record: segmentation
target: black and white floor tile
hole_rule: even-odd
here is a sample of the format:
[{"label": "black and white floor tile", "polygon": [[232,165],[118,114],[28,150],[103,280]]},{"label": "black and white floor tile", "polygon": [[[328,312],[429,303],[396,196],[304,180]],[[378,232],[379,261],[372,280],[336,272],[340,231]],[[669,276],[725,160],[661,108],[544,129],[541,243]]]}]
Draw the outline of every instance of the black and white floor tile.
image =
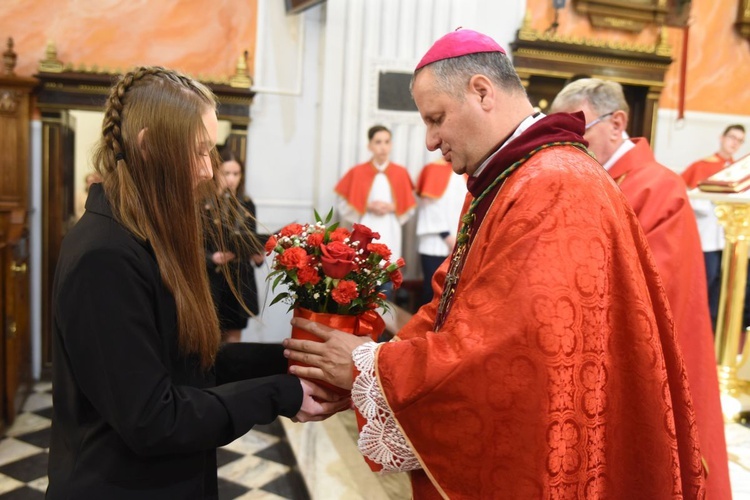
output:
[{"label": "black and white floor tile", "polygon": [[[309,500],[310,496],[289,444],[283,427],[278,420],[269,425],[256,427],[247,434],[217,451],[219,484],[219,498],[223,500],[234,499],[275,500],[287,499],[296,500]],[[22,412],[0,440],[0,500],[30,500],[43,499],[48,484],[46,475],[52,408],[51,383],[42,382],[36,384],[33,392],[26,401]]]},{"label": "black and white floor tile", "polygon": [[[223,500],[230,499],[277,500],[284,499],[301,500],[335,498],[378,500],[397,500],[411,497],[408,478],[404,473],[379,476],[371,473],[356,449],[356,425],[352,412],[343,412],[326,421],[301,425],[282,418],[266,426],[258,426],[244,436],[218,450],[219,497]],[[43,499],[47,486],[46,472],[52,410],[51,383],[37,383],[25,404],[24,410],[0,440],[0,500],[28,500]],[[725,424],[733,494],[734,500],[750,500],[750,424],[747,419],[743,422]]]}]

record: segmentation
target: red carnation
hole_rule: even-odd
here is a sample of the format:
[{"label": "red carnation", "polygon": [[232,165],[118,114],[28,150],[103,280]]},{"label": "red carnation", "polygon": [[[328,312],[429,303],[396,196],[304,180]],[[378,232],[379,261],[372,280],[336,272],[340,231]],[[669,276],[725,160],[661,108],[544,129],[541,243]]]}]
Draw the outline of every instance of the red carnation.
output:
[{"label": "red carnation", "polygon": [[320,282],[320,277],[316,269],[308,265],[299,269],[297,273],[297,277],[300,285],[310,284],[314,286]]},{"label": "red carnation", "polygon": [[398,258],[396,262],[394,263],[387,263],[385,266],[386,271],[390,273],[394,272],[396,270],[404,267],[405,266],[405,262],[403,258]]},{"label": "red carnation", "polygon": [[348,304],[358,296],[357,287],[355,281],[343,280],[339,282],[337,287],[333,289],[331,296],[336,303],[343,305]]},{"label": "red carnation", "polygon": [[340,227],[330,233],[329,237],[329,241],[332,242],[336,241],[339,242],[343,242],[345,239],[350,237],[349,231],[344,228]]},{"label": "red carnation", "polygon": [[307,254],[305,250],[299,247],[293,247],[286,250],[278,256],[278,262],[284,267],[288,269],[294,268],[301,269],[307,265]]},{"label": "red carnation", "polygon": [[321,233],[315,233],[308,235],[307,240],[307,242],[308,246],[313,247],[319,247],[323,242],[323,234]]},{"label": "red carnation", "polygon": [[274,250],[277,245],[277,240],[274,236],[270,236],[266,242],[264,247],[266,252],[266,255],[270,255]]},{"label": "red carnation", "polygon": [[378,243],[371,243],[367,245],[367,249],[370,253],[374,253],[380,256],[384,260],[389,260],[391,256],[391,251],[386,244]]},{"label": "red carnation", "polygon": [[321,259],[324,273],[334,279],[341,279],[347,274],[355,268],[354,258],[355,256],[355,250],[342,242],[334,241],[326,245],[320,246],[322,254]]},{"label": "red carnation", "polygon": [[297,223],[293,223],[286,226],[278,233],[282,236],[286,236],[288,237],[301,234],[303,230],[303,226]]},{"label": "red carnation", "polygon": [[400,288],[403,282],[403,276],[400,270],[397,270],[391,273],[390,274],[390,281],[392,282],[394,291],[395,290],[399,288]]}]

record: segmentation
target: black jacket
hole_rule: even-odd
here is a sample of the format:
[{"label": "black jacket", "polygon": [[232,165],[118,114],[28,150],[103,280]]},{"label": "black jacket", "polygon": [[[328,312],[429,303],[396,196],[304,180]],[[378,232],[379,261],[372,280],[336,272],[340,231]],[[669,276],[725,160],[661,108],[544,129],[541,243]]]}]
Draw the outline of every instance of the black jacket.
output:
[{"label": "black jacket", "polygon": [[279,415],[294,416],[301,406],[302,390],[297,378],[284,374],[286,366],[280,345],[236,344],[223,346],[213,370],[202,372],[197,357],[179,353],[175,300],[162,281],[151,246],[138,240],[114,220],[100,184],[92,185],[83,218],[64,238],[53,287],[53,420],[49,459],[49,498],[165,499],[217,498],[216,447],[224,445],[249,431],[255,423],[268,424]]}]

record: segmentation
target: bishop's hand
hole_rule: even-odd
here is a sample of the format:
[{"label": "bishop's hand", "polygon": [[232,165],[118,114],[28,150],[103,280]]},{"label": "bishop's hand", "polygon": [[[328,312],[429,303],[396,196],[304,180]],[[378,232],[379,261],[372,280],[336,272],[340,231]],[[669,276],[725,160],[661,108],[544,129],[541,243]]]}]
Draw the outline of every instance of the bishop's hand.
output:
[{"label": "bishop's hand", "polygon": [[286,339],[282,342],[285,348],[284,355],[291,360],[298,361],[310,366],[306,367],[296,365],[290,366],[290,373],[305,378],[322,380],[343,389],[350,390],[353,384],[353,366],[352,353],[356,347],[366,342],[373,342],[367,337],[361,337],[344,332],[301,318],[293,318],[292,324],[321,338],[323,342],[317,342],[308,340]]}]

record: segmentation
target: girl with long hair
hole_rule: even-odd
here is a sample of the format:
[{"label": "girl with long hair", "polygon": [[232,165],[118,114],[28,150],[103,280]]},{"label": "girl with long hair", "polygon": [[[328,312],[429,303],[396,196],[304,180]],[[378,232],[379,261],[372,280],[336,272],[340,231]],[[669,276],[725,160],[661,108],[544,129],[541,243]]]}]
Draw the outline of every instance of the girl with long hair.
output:
[{"label": "girl with long hair", "polygon": [[[223,340],[227,342],[240,342],[242,330],[247,326],[250,315],[257,315],[259,311],[258,292],[254,269],[265,261],[263,248],[257,240],[255,212],[255,206],[251,198],[244,193],[244,165],[228,146],[220,150],[221,162],[218,169],[218,183],[220,187],[218,197],[213,196],[203,204],[210,230],[220,233],[227,248],[223,250],[212,244],[212,238],[206,238],[206,261],[211,291],[216,307]],[[220,217],[211,217],[211,212],[216,213],[218,208],[215,204],[218,198],[224,210]],[[239,287],[234,287],[234,283],[239,283]]]},{"label": "girl with long hair", "polygon": [[53,420],[49,459],[48,498],[217,498],[216,448],[232,441],[258,424],[268,424],[281,414],[299,421],[319,420],[347,406],[348,402],[305,380],[287,374],[281,346],[244,344],[220,345],[219,323],[211,298],[204,263],[204,237],[200,200],[217,191],[212,179],[216,165],[217,102],[207,87],[174,71],[158,67],[141,67],[124,75],[113,87],[106,105],[102,135],[93,160],[103,183],[91,186],[84,215],[63,241],[53,288]]}]

